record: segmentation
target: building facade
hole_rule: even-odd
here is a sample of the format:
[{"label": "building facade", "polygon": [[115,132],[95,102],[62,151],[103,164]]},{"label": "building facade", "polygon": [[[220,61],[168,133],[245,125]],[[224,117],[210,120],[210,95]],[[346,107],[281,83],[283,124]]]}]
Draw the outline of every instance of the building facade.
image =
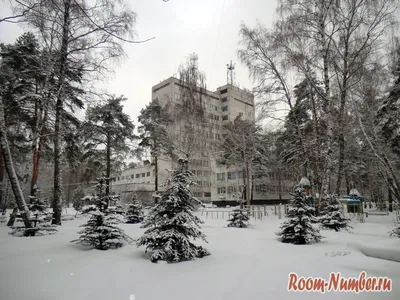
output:
[{"label": "building facade", "polygon": [[[190,152],[190,161],[189,168],[194,174],[194,179],[196,183],[192,188],[195,197],[205,202],[212,202],[217,205],[235,205],[243,190],[243,175],[242,171],[217,164],[218,151],[217,144],[222,141],[224,131],[223,126],[232,121],[241,113],[243,118],[254,122],[255,116],[254,94],[229,84],[219,87],[214,91],[209,91],[205,89],[196,89],[195,93],[201,94],[200,100],[204,116],[202,123],[181,134],[180,130],[187,124],[180,121],[185,118],[190,120],[191,116],[184,116],[173,113],[174,108],[182,99],[185,87],[179,79],[171,77],[152,87],[152,99],[158,99],[162,106],[167,107],[174,116],[174,121],[168,130],[174,140],[184,139],[176,147],[183,147],[186,153]],[[141,195],[144,201],[150,201],[151,196],[154,192],[154,167],[151,163],[135,168],[127,169],[119,174],[115,174],[112,180],[112,192],[120,194],[123,199],[128,199],[135,192]],[[271,174],[267,174],[262,183],[255,183],[253,189],[253,203],[263,204],[267,203],[286,202],[290,197],[289,195],[296,181],[276,178]],[[166,157],[159,157],[158,162],[159,192],[165,190],[166,186],[161,184],[170,178],[171,171],[175,169],[174,161]],[[182,135],[194,135],[188,139]]]}]

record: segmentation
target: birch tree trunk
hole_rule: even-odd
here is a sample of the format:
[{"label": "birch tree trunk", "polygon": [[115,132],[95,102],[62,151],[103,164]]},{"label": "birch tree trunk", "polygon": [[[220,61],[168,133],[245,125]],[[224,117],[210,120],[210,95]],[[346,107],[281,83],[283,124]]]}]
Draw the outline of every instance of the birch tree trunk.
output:
[{"label": "birch tree trunk", "polygon": [[15,170],[13,161],[6,134],[6,128],[4,114],[4,108],[2,99],[0,99],[0,143],[1,151],[3,155],[4,163],[17,205],[23,219],[24,224],[26,228],[31,228],[31,224],[29,220],[29,210],[26,204],[21,187],[20,186],[17,175]]}]

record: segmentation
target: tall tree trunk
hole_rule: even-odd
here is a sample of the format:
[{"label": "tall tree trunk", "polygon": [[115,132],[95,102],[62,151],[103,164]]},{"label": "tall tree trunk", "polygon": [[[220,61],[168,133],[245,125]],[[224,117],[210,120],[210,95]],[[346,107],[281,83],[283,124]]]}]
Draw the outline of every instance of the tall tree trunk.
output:
[{"label": "tall tree trunk", "polygon": [[[158,155],[155,155],[154,160],[154,164],[155,180],[155,194],[159,193],[158,192]],[[155,197],[155,204],[159,203],[158,202],[158,197]]]},{"label": "tall tree trunk", "polygon": [[29,210],[26,204],[21,187],[20,186],[17,175],[15,170],[13,161],[7,138],[6,133],[6,128],[4,116],[4,111],[3,102],[0,98],[0,145],[1,151],[3,155],[4,163],[8,176],[14,195],[19,211],[20,210],[23,221],[26,228],[31,228],[31,224],[29,220]]},{"label": "tall tree trunk", "polygon": [[392,192],[390,188],[388,188],[388,195],[389,209],[387,209],[391,212],[393,212],[393,199]]},{"label": "tall tree trunk", "polygon": [[326,22],[325,17],[328,12],[331,3],[329,2],[328,8],[325,1],[321,1],[319,35],[320,34],[323,65],[324,95],[324,103],[323,107],[327,118],[326,141],[326,148],[325,163],[326,167],[322,181],[322,195],[319,195],[318,204],[318,214],[326,203],[322,203],[322,199],[326,199],[326,196],[331,193],[330,188],[331,190],[330,184],[333,166],[333,129],[334,125],[333,116],[334,107],[332,98],[330,96],[330,86],[329,65],[330,55],[329,57],[330,49],[329,42],[326,38]]},{"label": "tall tree trunk", "polygon": [[60,61],[57,95],[54,140],[54,189],[53,212],[53,217],[52,224],[61,225],[62,203],[61,169],[61,129],[63,109],[64,85],[68,51],[69,34],[70,16],[70,6],[71,0],[64,0],[63,30],[62,35],[62,42],[60,54]]},{"label": "tall tree trunk", "polygon": [[246,169],[244,166],[242,171],[243,175],[242,177],[243,181],[243,200],[246,201],[247,201],[247,196],[246,181]]},{"label": "tall tree trunk", "polygon": [[[38,109],[39,111],[38,104],[38,99],[35,100],[34,115],[34,119],[35,125],[33,134],[32,151],[33,149],[32,164],[32,172],[31,181],[30,192],[30,196],[35,196],[36,194],[37,187],[36,186],[38,175],[38,158],[39,130],[39,122]],[[31,202],[32,200],[34,198],[31,198]]]},{"label": "tall tree trunk", "polygon": [[254,175],[252,175],[252,179],[251,192],[250,203],[253,203],[254,191],[254,183],[253,185],[254,181]]},{"label": "tall tree trunk", "polygon": [[106,154],[106,183],[105,194],[107,197],[110,193],[110,185],[111,167],[111,137],[109,133],[107,135]]},{"label": "tall tree trunk", "polygon": [[246,193],[247,193],[246,197],[247,201],[247,205],[251,205],[251,193],[250,180],[249,163],[247,159],[246,160]]},{"label": "tall tree trunk", "polygon": [[[341,186],[343,175],[344,166],[345,152],[345,139],[344,132],[345,110],[347,94],[347,59],[345,56],[346,60],[344,66],[345,71],[344,78],[342,84],[342,90],[340,94],[340,104],[338,120],[338,126],[339,132],[338,136],[339,152],[338,167],[337,180],[335,189],[335,193],[338,195],[340,194]],[[346,56],[347,50],[345,54]]]},{"label": "tall tree trunk", "polygon": [[1,150],[0,148],[0,212],[4,207],[4,211],[6,207],[5,204],[5,196],[4,198],[5,191],[4,186],[5,188],[4,180],[5,182],[4,176],[5,170],[3,154]]},{"label": "tall tree trunk", "polygon": [[350,182],[347,169],[345,169],[345,174],[346,190],[346,194],[349,195],[350,193]]}]

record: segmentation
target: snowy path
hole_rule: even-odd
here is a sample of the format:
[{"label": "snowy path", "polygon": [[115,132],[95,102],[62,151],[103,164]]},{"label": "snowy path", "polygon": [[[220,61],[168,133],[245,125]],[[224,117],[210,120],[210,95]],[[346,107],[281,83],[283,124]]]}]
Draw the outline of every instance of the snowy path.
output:
[{"label": "snowy path", "polygon": [[[70,243],[77,236],[78,226],[85,220],[81,219],[65,222],[58,235],[35,238],[20,238],[8,236],[8,229],[4,224],[0,224],[0,300],[129,300],[130,295],[135,295],[135,300],[191,300],[298,299],[361,299],[366,300],[381,299],[400,300],[400,264],[380,259],[368,257],[352,247],[352,242],[372,246],[378,244],[382,247],[400,249],[400,240],[387,238],[387,232],[391,222],[378,220],[374,224],[372,218],[365,224],[355,223],[353,233],[322,232],[327,237],[322,244],[299,246],[283,244],[276,240],[275,234],[281,221],[270,217],[261,222],[256,220],[252,229],[227,228],[224,220],[205,220],[204,229],[209,241],[206,247],[213,255],[194,261],[176,264],[157,263],[153,264],[144,258],[144,250],[133,245],[114,250],[105,251],[89,250]],[[330,272],[341,272],[344,277],[358,276],[361,271],[366,271],[369,276],[387,276],[393,279],[393,291],[389,293],[340,293],[330,292],[323,295],[319,293],[295,293],[286,291],[287,287],[288,273],[295,272],[301,276],[316,276],[328,279]],[[139,237],[143,231],[138,225],[123,225],[124,230],[133,238]],[[347,256],[333,255],[338,252],[351,251]]]}]

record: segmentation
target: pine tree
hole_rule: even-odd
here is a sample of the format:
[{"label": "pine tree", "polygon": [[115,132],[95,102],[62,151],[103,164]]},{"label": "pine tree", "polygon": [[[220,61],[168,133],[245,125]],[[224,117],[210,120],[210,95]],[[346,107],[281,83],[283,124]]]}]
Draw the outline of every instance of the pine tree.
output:
[{"label": "pine tree", "polygon": [[155,263],[161,260],[169,262],[176,262],[200,258],[211,254],[208,251],[200,246],[196,246],[191,241],[199,238],[206,242],[205,236],[199,229],[199,224],[203,223],[199,218],[193,215],[194,205],[193,196],[190,187],[193,183],[191,179],[193,175],[188,169],[188,160],[181,158],[177,160],[181,168],[172,174],[172,186],[162,196],[161,201],[152,208],[149,213],[144,222],[143,227],[148,228],[143,235],[137,242],[138,246],[147,245],[146,250],[151,252],[150,260]]},{"label": "pine tree", "polygon": [[106,176],[106,181],[105,194],[109,196],[110,186],[110,181],[112,169],[118,163],[115,161],[121,161],[124,159],[124,155],[129,154],[131,149],[127,142],[133,141],[136,137],[133,131],[135,127],[128,114],[124,113],[123,108],[124,108],[123,104],[127,99],[122,96],[118,97],[113,96],[107,100],[104,104],[99,104],[89,108],[86,113],[86,120],[83,126],[83,133],[88,142],[87,149],[91,149],[92,151],[100,146],[104,146],[105,149],[97,152],[97,155],[102,155],[104,158],[103,170],[105,170]]},{"label": "pine tree", "polygon": [[130,242],[133,240],[122,231],[116,224],[122,223],[121,216],[108,207],[109,197],[103,193],[104,184],[106,180],[105,178],[99,178],[97,185],[99,192],[95,199],[96,203],[96,209],[88,212],[91,216],[86,224],[80,226],[85,228],[78,233],[82,235],[77,239],[70,242],[80,243],[88,246],[92,246],[100,250],[107,250],[111,248],[117,248],[122,246],[124,241]]},{"label": "pine tree", "polygon": [[281,231],[277,233],[283,243],[302,244],[308,244],[312,242],[319,242],[322,238],[317,227],[311,223],[316,221],[314,215],[314,208],[309,206],[307,202],[306,196],[302,188],[297,188],[293,194],[292,193],[293,198],[290,204],[288,212],[288,216],[289,220],[285,221],[281,227]]},{"label": "pine tree", "polygon": [[[163,154],[171,154],[171,144],[167,132],[167,127],[171,124],[171,119],[166,109],[162,107],[158,99],[154,99],[145,108],[141,110],[138,120],[142,125],[138,127],[139,137],[140,140],[137,152],[137,156],[141,158],[145,149],[149,149],[152,159],[152,164],[154,165],[155,189],[156,193],[158,190],[158,163],[159,157]],[[156,204],[159,198],[154,198]]]},{"label": "pine tree", "polygon": [[346,218],[343,213],[341,209],[341,204],[336,195],[329,195],[327,201],[326,200],[327,205],[325,207],[321,212],[321,216],[319,217],[319,221],[325,229],[332,229],[336,231],[336,233],[340,229],[346,229],[353,228],[349,225],[350,219]]},{"label": "pine tree", "polygon": [[144,216],[142,203],[138,200],[136,195],[133,195],[131,202],[128,206],[126,215],[126,219],[125,223],[129,224],[133,224],[140,223],[144,220]]},{"label": "pine tree", "polygon": [[241,205],[233,210],[231,217],[228,221],[229,222],[228,227],[246,228],[248,227],[249,217],[249,212],[243,206],[241,202]]}]

